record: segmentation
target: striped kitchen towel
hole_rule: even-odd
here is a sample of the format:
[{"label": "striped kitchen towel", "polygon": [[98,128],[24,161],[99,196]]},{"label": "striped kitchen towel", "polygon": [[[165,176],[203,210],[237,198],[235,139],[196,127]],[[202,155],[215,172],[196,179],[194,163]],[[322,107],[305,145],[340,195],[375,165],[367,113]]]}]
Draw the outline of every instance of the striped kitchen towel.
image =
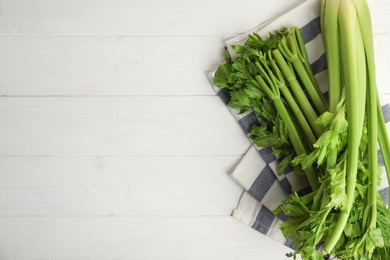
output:
[{"label": "striped kitchen towel", "polygon": [[[282,215],[275,217],[272,212],[293,190],[303,194],[311,191],[308,182],[304,176],[296,174],[291,168],[287,168],[281,176],[277,174],[278,157],[271,153],[273,149],[257,147],[254,143],[244,157],[231,173],[231,177],[245,189],[241,197],[237,207],[233,212],[232,216],[262,233],[287,246],[291,246],[291,240],[286,241],[280,231],[279,226],[287,217]],[[268,33],[286,27],[298,26],[301,30],[313,72],[323,92],[327,93],[327,72],[326,61],[320,28],[320,0],[308,0],[292,10],[277,18],[229,40],[224,43],[233,57],[232,45],[244,45],[248,35],[256,31],[260,36],[267,37]],[[213,85],[213,88],[247,135],[252,125],[259,124],[253,111],[248,111],[242,114],[236,109],[229,107],[229,95]],[[390,130],[390,104],[385,100],[381,100],[382,108],[386,123]],[[385,172],[382,177],[382,185],[378,188],[387,203],[388,186]],[[214,71],[208,74],[210,81],[213,82]],[[378,156],[382,164],[381,156]]]}]

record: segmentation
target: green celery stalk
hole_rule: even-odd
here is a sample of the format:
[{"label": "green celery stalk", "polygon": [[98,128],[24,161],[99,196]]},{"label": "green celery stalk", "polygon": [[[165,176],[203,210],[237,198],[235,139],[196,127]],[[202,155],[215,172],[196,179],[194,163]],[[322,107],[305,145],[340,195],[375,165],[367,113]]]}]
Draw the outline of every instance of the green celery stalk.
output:
[{"label": "green celery stalk", "polygon": [[[292,95],[285,82],[282,74],[275,62],[272,56],[271,52],[268,52],[268,60],[274,71],[278,80],[277,85],[282,93],[294,115],[296,118],[304,133],[304,137],[307,141],[310,150],[313,150],[313,144],[316,142],[317,138],[310,127],[310,126]],[[266,62],[262,64],[264,64],[268,72],[268,74],[272,73]]]},{"label": "green celery stalk", "polygon": [[280,51],[281,50],[275,49],[277,50],[272,51],[272,55],[281,71],[288,82],[290,86],[295,98],[312,129],[317,138],[320,136],[323,130],[322,127],[314,123],[318,117],[317,113],[314,110],[298,82],[293,71],[290,68]]},{"label": "green celery stalk", "polygon": [[312,79],[305,69],[307,69],[304,65],[298,54],[299,53],[299,49],[294,39],[293,35],[288,35],[282,39],[278,45],[278,48],[285,58],[291,62],[293,66],[301,80],[310,98],[318,113],[321,114],[328,111],[328,107],[324,98],[322,94],[317,87],[313,84]]},{"label": "green celery stalk", "polygon": [[334,113],[341,96],[341,69],[339,36],[338,19],[338,9],[341,0],[321,0],[322,5],[322,12],[326,12],[326,15],[321,15],[321,20],[322,36],[325,48],[325,52],[327,60],[328,76],[329,109],[330,113]]},{"label": "green celery stalk", "polygon": [[[329,112],[336,113],[337,105],[340,101],[342,85],[341,80],[340,52],[338,18],[338,9],[340,4],[340,0],[321,0],[321,22],[322,34],[327,61],[328,73],[328,82],[329,104]],[[329,153],[326,168],[330,169],[334,168],[337,162],[337,151],[336,149]]]},{"label": "green celery stalk", "polygon": [[364,112],[365,98],[365,89],[366,81],[360,82],[366,72],[365,67],[365,60],[363,65],[358,63],[365,59],[364,54],[364,48],[358,18],[354,4],[349,0],[341,0],[339,8],[339,22],[341,39],[340,50],[344,70],[343,70],[346,92],[346,100],[348,127],[348,138],[346,174],[346,188],[347,200],[345,210],[340,212],[333,232],[324,243],[324,252],[331,253],[342,234],[346,225],[349,215],[353,206],[356,183],[357,168],[359,159],[359,148],[364,120],[363,122],[361,111]]},{"label": "green celery stalk", "polygon": [[377,212],[377,168],[378,157],[377,152],[377,143],[378,131],[377,127],[378,123],[377,110],[377,96],[376,79],[374,55],[374,47],[372,35],[373,35],[370,12],[366,1],[354,0],[357,13],[359,19],[359,23],[362,34],[365,53],[367,61],[368,87],[367,93],[368,127],[368,162],[369,178],[368,207],[371,207],[371,217],[369,227],[372,230],[376,228]]},{"label": "green celery stalk", "polygon": [[318,95],[319,95],[322,100],[323,103],[326,104],[326,101],[320,88],[319,87],[317,80],[316,80],[310,65],[307,52],[300,29],[297,27],[294,27],[290,28],[291,31],[297,46],[298,46],[298,56],[300,59],[306,70],[306,71],[312,82]]},{"label": "green celery stalk", "polygon": [[[265,70],[260,67],[259,68],[263,75],[259,75],[255,77],[259,84],[267,95],[273,100],[276,109],[280,117],[286,126],[290,140],[294,148],[295,152],[299,155],[303,154],[307,154],[307,150],[303,144],[301,139],[292,119],[285,106],[280,96],[280,90],[277,86],[278,79],[272,74],[268,75]],[[316,172],[313,167],[309,167],[304,170],[307,178],[311,187],[314,191],[319,188],[318,177]],[[265,77],[266,81],[262,78]]]}]

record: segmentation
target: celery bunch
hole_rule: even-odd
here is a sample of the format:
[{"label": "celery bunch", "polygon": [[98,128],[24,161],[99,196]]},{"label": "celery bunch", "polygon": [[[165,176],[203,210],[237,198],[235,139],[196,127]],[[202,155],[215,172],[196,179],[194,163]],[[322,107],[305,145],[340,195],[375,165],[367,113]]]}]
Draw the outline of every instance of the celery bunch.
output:
[{"label": "celery bunch", "polygon": [[[232,47],[238,56],[233,61],[227,51],[225,55],[226,63],[220,66],[215,74],[214,84],[229,94],[231,98],[229,105],[240,109],[241,114],[252,108],[264,124],[260,126],[254,126],[251,130],[250,136],[257,145],[263,147],[272,147],[275,153],[280,155],[283,159],[279,165],[281,173],[296,155],[305,155],[314,150],[313,144],[320,135],[323,130],[321,126],[315,123],[319,115],[327,110],[327,103],[315,80],[307,59],[307,55],[299,29],[294,27],[289,30],[285,29],[270,35],[267,39],[263,39],[257,34],[249,35],[247,42],[244,46],[237,45]],[[313,190],[319,189],[318,175],[315,169],[310,166],[303,169]]]},{"label": "celery bunch", "polygon": [[[303,168],[316,164],[320,167],[325,167],[325,174],[320,177],[321,188],[315,192],[315,200],[302,204],[305,198],[298,198],[295,194],[282,204],[276,212],[282,211],[292,218],[281,226],[286,237],[294,237],[294,244],[298,246],[295,254],[300,253],[304,259],[323,259],[323,255],[334,255],[341,259],[390,259],[390,214],[377,190],[381,174],[377,156],[378,140],[382,151],[387,172],[390,173],[389,143],[376,88],[374,55],[371,20],[367,2],[363,0],[321,0],[321,26],[328,65],[329,91],[329,111],[320,116],[318,121],[324,128],[324,132],[314,145],[317,149],[307,156],[302,155],[295,158],[292,163],[300,164]],[[289,214],[291,206],[306,210],[304,214]],[[323,250],[317,250],[320,244]]]},{"label": "celery bunch", "polygon": [[275,214],[283,213],[291,218],[280,226],[285,238],[293,237],[293,244],[296,248],[293,256],[300,254],[303,259],[322,259],[327,255],[333,255],[341,259],[390,259],[390,212],[377,191],[381,173],[377,151],[379,142],[389,180],[390,176],[390,145],[376,87],[374,55],[371,19],[366,0],[321,0],[321,28],[328,66],[329,90],[329,105],[325,100],[312,73],[299,29],[295,27],[276,32],[264,40],[258,34],[249,35],[244,46],[232,46],[238,57],[232,60],[227,51],[225,57],[226,63],[220,66],[215,73],[214,84],[228,93],[231,97],[230,106],[237,108],[244,112],[252,108],[263,124],[252,127],[250,136],[256,145],[272,147],[275,153],[281,155],[280,172],[290,163],[298,173],[306,174],[313,192],[300,197],[295,192],[275,210]]}]

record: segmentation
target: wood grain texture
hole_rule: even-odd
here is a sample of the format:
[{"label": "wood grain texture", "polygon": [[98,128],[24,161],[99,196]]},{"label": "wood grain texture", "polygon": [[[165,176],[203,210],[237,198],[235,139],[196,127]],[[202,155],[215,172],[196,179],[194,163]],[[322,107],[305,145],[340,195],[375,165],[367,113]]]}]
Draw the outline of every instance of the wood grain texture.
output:
[{"label": "wood grain texture", "polygon": [[60,97],[33,98],[29,97],[7,98],[0,99],[0,155],[4,156],[21,155],[25,156],[52,155],[60,156],[65,155],[164,155],[242,155],[249,147],[250,143],[239,126],[217,96],[207,97],[190,97],[70,97],[66,98]]},{"label": "wood grain texture", "polygon": [[241,158],[237,156],[199,157],[157,157],[153,156],[141,157],[108,157],[94,156],[87,157],[0,157],[0,216],[113,216],[225,216],[231,214],[232,207],[242,193],[242,189],[226,175]]},{"label": "wood grain texture", "polygon": [[193,36],[157,37],[136,37],[4,37],[0,39],[0,95],[6,96],[59,95],[115,95],[205,95],[215,95],[205,73],[210,70],[212,66],[223,62],[223,41],[221,37],[211,36],[197,37]]},{"label": "wood grain texture", "polygon": [[[132,35],[222,35],[230,37],[254,27],[261,23],[280,15],[304,2],[304,0],[285,1],[281,0],[274,0],[271,5],[267,1],[249,0],[240,2],[233,0],[202,0],[198,1],[184,0],[153,1],[99,0],[87,0],[80,2],[65,0],[56,1],[44,0],[28,0],[24,1],[16,0],[1,0],[0,5],[0,35]],[[387,6],[387,0],[370,0],[369,5],[374,14],[372,18],[374,30],[383,33],[389,33],[390,15]]]},{"label": "wood grain texture", "polygon": [[375,33],[388,34],[390,33],[390,26],[389,28],[390,20],[390,13],[389,2],[386,0],[370,0],[366,1],[368,2],[370,9],[372,22],[373,30]]},{"label": "wood grain texture", "polygon": [[[191,36],[159,37],[155,36],[147,37],[136,36],[134,37],[4,37],[0,39],[0,95],[5,96],[141,96],[153,96],[216,95],[204,73],[214,66],[223,62],[223,38],[215,36],[207,36],[201,37]],[[376,34],[374,38],[378,85],[385,93],[390,93],[387,73],[390,57],[390,34]]]},{"label": "wood grain texture", "polygon": [[259,233],[229,217],[154,217],[116,217],[52,218],[48,217],[36,218],[12,218],[4,217],[0,218],[0,259],[60,260],[97,259],[132,259],[187,260],[212,259],[236,260],[241,259],[249,260],[254,259],[262,259],[285,260],[285,254],[291,250],[269,239]]},{"label": "wood grain texture", "polygon": [[201,0],[197,1],[187,0],[167,0],[163,1],[157,0],[146,1],[126,0],[87,0],[81,1],[59,0],[55,1],[47,0],[28,0],[24,1],[12,0],[1,0],[0,5],[1,14],[0,19],[0,35],[129,35],[223,35],[229,37],[254,27],[261,23],[285,12],[303,2],[303,0],[295,0],[286,2],[285,0],[274,0],[271,6],[266,1],[248,0],[241,2],[233,0]]}]

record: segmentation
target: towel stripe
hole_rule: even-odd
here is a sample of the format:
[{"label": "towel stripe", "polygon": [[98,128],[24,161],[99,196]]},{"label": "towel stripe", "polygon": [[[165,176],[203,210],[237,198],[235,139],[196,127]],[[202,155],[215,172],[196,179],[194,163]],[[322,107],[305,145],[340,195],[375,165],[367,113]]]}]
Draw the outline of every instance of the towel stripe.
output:
[{"label": "towel stripe", "polygon": [[388,124],[386,123],[390,122],[390,104],[386,104],[382,106],[382,111],[384,118],[385,123]]},{"label": "towel stripe", "polygon": [[250,130],[253,125],[258,125],[259,123],[254,112],[251,112],[251,113],[240,119],[238,122],[241,127],[247,136],[249,134]]},{"label": "towel stripe", "polygon": [[305,44],[306,44],[317,37],[321,32],[320,19],[320,17],[316,17],[307,24],[304,26],[300,28],[303,40]]},{"label": "towel stripe", "polygon": [[388,196],[389,188],[388,187],[381,190],[379,190],[379,194],[381,195],[383,200],[386,206],[387,204],[388,206]]},{"label": "towel stripe", "polygon": [[230,95],[226,92],[223,90],[219,90],[217,93],[217,94],[221,99],[225,105],[229,105],[228,104],[230,101]]},{"label": "towel stripe", "polygon": [[265,235],[267,234],[275,218],[274,214],[269,210],[265,207],[263,205],[260,210],[252,227],[254,229]]},{"label": "towel stripe", "polygon": [[263,160],[268,164],[276,160],[276,156],[273,153],[273,151],[271,147],[264,147],[266,148],[262,148],[258,151]]},{"label": "towel stripe", "polygon": [[269,190],[276,180],[276,178],[273,172],[270,167],[267,164],[262,170],[261,172],[255,180],[248,191],[248,193],[254,197],[256,199],[261,202]]},{"label": "towel stripe", "polygon": [[314,75],[315,75],[321,72],[326,70],[327,69],[327,65],[326,56],[324,52],[319,58],[310,65]]}]

